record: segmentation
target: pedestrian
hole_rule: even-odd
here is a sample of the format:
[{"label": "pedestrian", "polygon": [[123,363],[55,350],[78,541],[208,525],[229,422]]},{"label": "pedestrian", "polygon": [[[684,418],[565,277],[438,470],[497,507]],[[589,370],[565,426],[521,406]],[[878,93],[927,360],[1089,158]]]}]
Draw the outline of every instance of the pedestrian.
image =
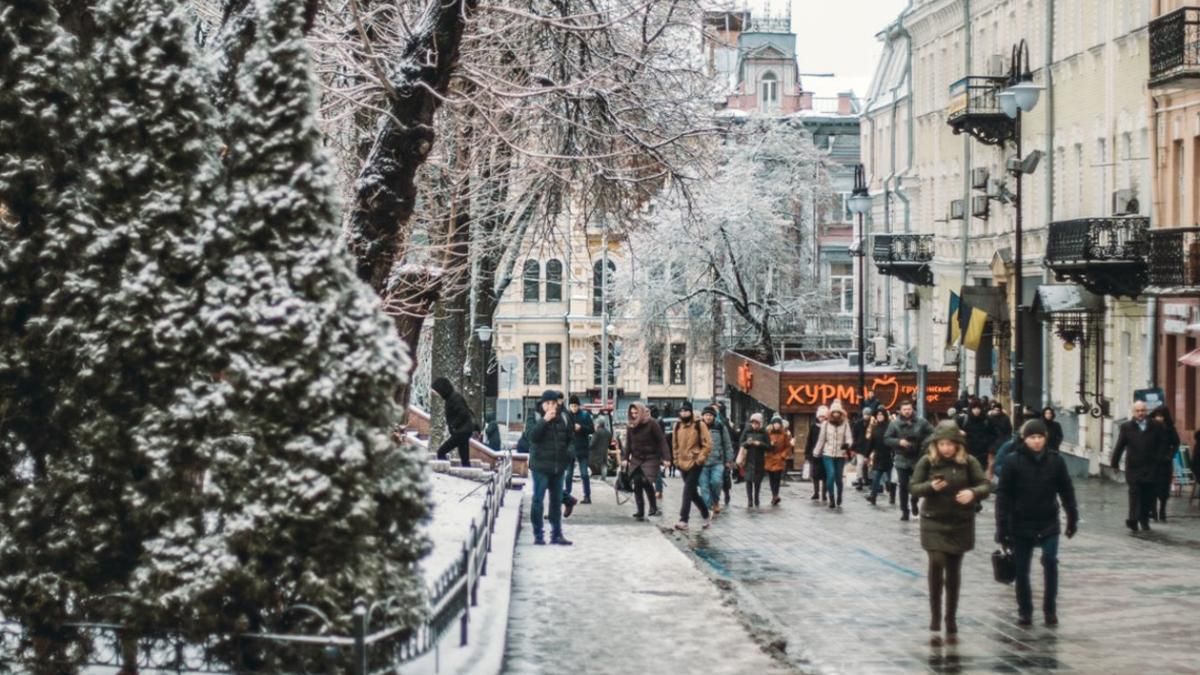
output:
[{"label": "pedestrian", "polygon": [[828,420],[821,425],[818,438],[813,452],[822,459],[825,471],[826,491],[828,495],[830,509],[839,508],[842,502],[845,459],[851,448],[852,434],[849,423],[845,419],[845,412],[840,400],[835,400],[830,407]]},{"label": "pedestrian", "polygon": [[718,423],[726,429],[730,443],[729,453],[722,477],[722,490],[724,498],[724,506],[729,506],[735,466],[736,450],[738,446],[738,435],[728,416],[723,402],[717,402],[716,409]]},{"label": "pedestrian", "polygon": [[867,430],[873,415],[873,407],[864,407],[860,415],[852,421],[853,440],[852,447],[855,463],[855,480],[852,486],[860,492],[867,486],[868,472]]},{"label": "pedestrian", "polygon": [[545,496],[549,492],[549,518],[551,526],[551,544],[568,546],[573,544],[563,536],[562,526],[563,476],[573,459],[571,444],[571,433],[568,417],[559,407],[559,397],[555,391],[546,390],[539,400],[538,416],[529,432],[530,449],[529,468],[533,476],[533,501],[530,512],[530,518],[534,533],[534,544],[545,545],[543,512]]},{"label": "pedestrian", "polygon": [[771,506],[777,506],[781,501],[780,492],[782,480],[786,467],[787,460],[793,449],[793,438],[782,417],[777,413],[773,415],[768,430],[770,448],[765,455],[764,468],[767,474],[772,495]]},{"label": "pedestrian", "polygon": [[951,407],[947,409],[946,420],[951,421],[956,423],[956,426],[959,422],[959,417],[957,409],[955,407]]},{"label": "pedestrian", "polygon": [[1041,418],[1047,429],[1047,448],[1054,452],[1059,452],[1064,438],[1063,430],[1061,425],[1056,419],[1056,412],[1052,406],[1046,406],[1042,411]]},{"label": "pedestrian", "polygon": [[910,497],[911,499],[911,515],[919,515],[918,495],[910,495],[909,488],[915,465],[920,458],[920,454],[933,430],[932,425],[926,420],[916,417],[914,404],[910,401],[906,400],[901,403],[898,413],[891,421],[886,432],[884,441],[893,453],[893,465],[896,471],[899,489],[899,498],[902,512],[901,521],[910,520]]},{"label": "pedestrian", "polygon": [[[648,409],[651,418],[660,429],[665,440],[667,433],[667,427],[661,416],[657,406],[651,405]],[[663,494],[665,486],[664,477],[667,471],[660,471],[654,481],[656,497],[659,502],[663,502]],[[669,442],[667,438],[668,444],[667,446],[668,454],[670,449]]]},{"label": "pedestrian", "polygon": [[613,437],[607,416],[599,415],[594,418],[595,431],[589,443],[588,461],[590,474],[600,476],[603,481]]},{"label": "pedestrian", "polygon": [[1150,512],[1150,518],[1162,523],[1166,523],[1166,505],[1170,495],[1172,479],[1174,472],[1174,456],[1182,443],[1168,408],[1164,405],[1155,409],[1150,416],[1153,424],[1158,425],[1162,444],[1158,453],[1154,473],[1156,505],[1152,505]]},{"label": "pedestrian", "polygon": [[823,405],[817,408],[814,421],[810,426],[806,441],[805,455],[810,467],[810,473],[813,486],[813,493],[810,499],[816,501],[819,497],[823,502],[826,498],[824,487],[824,480],[825,476],[823,460],[815,456],[814,451],[820,432],[821,427],[828,418],[828,407]]},{"label": "pedestrian", "polygon": [[439,447],[436,452],[437,459],[445,459],[452,449],[457,449],[462,467],[470,467],[469,447],[471,439],[477,427],[474,416],[462,395],[457,391],[446,377],[439,377],[433,381],[431,388],[443,399],[445,415],[449,436]]},{"label": "pedestrian", "polygon": [[[988,415],[989,420],[992,424],[995,430],[996,438],[994,445],[997,447],[1003,442],[1012,438],[1014,430],[1013,421],[1006,412],[1002,403],[995,401],[991,405]],[[994,453],[995,448],[991,449]]]},{"label": "pedestrian", "polygon": [[712,449],[705,462],[700,480],[700,492],[702,498],[708,506],[714,517],[721,512],[721,495],[724,484],[724,474],[734,457],[732,441],[727,428],[717,417],[717,409],[713,406],[706,406],[702,411],[701,419],[708,429],[711,439]]},{"label": "pedestrian", "polygon": [[1129,506],[1126,526],[1135,533],[1139,526],[1145,531],[1150,530],[1149,521],[1150,512],[1155,506],[1155,467],[1157,458],[1165,441],[1161,429],[1148,420],[1148,407],[1145,401],[1136,401],[1133,406],[1132,418],[1120,425],[1110,464],[1114,471],[1119,470],[1122,455],[1128,450],[1125,473],[1128,490]]},{"label": "pedestrian", "polygon": [[496,453],[501,452],[502,448],[501,437],[499,427],[494,413],[487,413],[485,416],[486,423],[484,432],[487,446]]},{"label": "pedestrian", "polygon": [[1012,456],[1007,459],[996,493],[996,540],[1013,551],[1016,569],[1015,585],[1020,626],[1032,625],[1033,610],[1030,577],[1033,550],[1040,547],[1044,583],[1042,608],[1046,625],[1058,625],[1056,602],[1058,583],[1058,559],[1060,524],[1060,503],[1067,516],[1066,537],[1071,538],[1076,533],[1079,516],[1073,483],[1064,460],[1058,452],[1050,450],[1046,422],[1036,418],[1025,423],[1021,431],[1021,440],[1015,443]]},{"label": "pedestrian", "polygon": [[890,421],[890,417],[886,409],[881,408],[873,413],[867,429],[866,454],[871,470],[871,489],[868,502],[875,506],[877,497],[886,485],[889,493],[889,504],[895,504],[895,487],[889,479],[893,468],[892,450],[885,441],[886,432]]},{"label": "pedestrian", "polygon": [[982,467],[968,452],[961,433],[955,424],[941,423],[930,435],[925,456],[918,461],[913,471],[911,489],[914,496],[926,499],[920,517],[921,546],[928,554],[928,583],[930,595],[930,631],[941,630],[943,591],[945,602],[945,629],[948,634],[957,634],[956,617],[961,586],[961,571],[964,554],[974,548],[976,504],[986,498],[990,490],[990,484]]},{"label": "pedestrian", "polygon": [[751,415],[748,428],[744,429],[741,435],[741,447],[739,451],[737,464],[744,473],[747,497],[747,508],[757,508],[760,504],[760,494],[765,468],[765,454],[771,446],[769,437],[763,428],[763,416],[760,412]]},{"label": "pedestrian", "polygon": [[972,401],[967,415],[962,427],[969,454],[988,470],[990,476],[994,462],[994,453],[998,446],[1006,440],[1001,438],[1001,432],[994,422],[995,418],[990,414],[985,414],[982,401]]},{"label": "pedestrian", "polygon": [[681,405],[672,434],[672,446],[673,463],[681,473],[684,480],[679,521],[674,528],[681,531],[688,531],[691,506],[695,503],[704,521],[702,528],[707,528],[711,525],[710,512],[706,500],[701,497],[699,488],[702,475],[708,458],[712,451],[712,438],[708,425],[694,415],[694,411],[691,402],[685,402]]},{"label": "pedestrian", "polygon": [[580,400],[575,394],[569,397],[568,407],[572,433],[573,462],[568,466],[565,478],[564,499],[569,509],[573,507],[572,487],[576,463],[579,468],[580,480],[583,487],[583,504],[591,504],[591,489],[588,462],[591,449],[591,437],[595,430],[594,422],[590,413],[581,407]]},{"label": "pedestrian", "polygon": [[[656,420],[652,418],[648,409],[642,403],[634,403],[629,406],[625,441],[621,456],[623,469],[631,472],[637,509],[634,517],[641,522],[646,518],[660,515],[654,487],[660,473],[660,466],[664,468],[669,462],[669,450],[665,436]],[[645,500],[649,500],[649,512],[646,511]]]}]

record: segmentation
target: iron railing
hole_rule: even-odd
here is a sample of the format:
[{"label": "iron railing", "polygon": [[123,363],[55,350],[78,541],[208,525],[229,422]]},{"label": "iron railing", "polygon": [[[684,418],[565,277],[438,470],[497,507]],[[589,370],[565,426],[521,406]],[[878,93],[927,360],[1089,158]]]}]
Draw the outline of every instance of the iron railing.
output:
[{"label": "iron railing", "polygon": [[1200,227],[1157,229],[1150,231],[1150,242],[1149,265],[1150,283],[1156,292],[1162,294],[1200,288]]},{"label": "iron railing", "polygon": [[1044,264],[1051,269],[1059,280],[1071,280],[1100,295],[1136,297],[1149,283],[1150,230],[1148,217],[1129,217],[1090,218],[1050,223]]},{"label": "iron railing", "polygon": [[974,115],[1005,116],[999,104],[998,93],[1007,84],[1007,76],[967,76],[951,84],[949,88],[949,96],[950,102],[946,112],[948,121],[952,124],[961,118]]},{"label": "iron railing", "polygon": [[[122,626],[108,623],[74,623],[64,627],[64,634],[70,634],[79,666],[126,668],[134,664],[140,672],[227,675],[250,673],[379,675],[397,673],[401,666],[432,651],[450,628],[458,623],[460,646],[468,644],[471,607],[477,606],[479,581],[485,575],[497,519],[513,477],[511,459],[504,455],[498,469],[487,481],[480,521],[473,520],[460,557],[440,575],[429,590],[430,612],[419,625],[387,625],[397,599],[386,599],[368,604],[363,600],[353,608],[350,634],[333,633],[328,615],[313,607],[301,605],[287,609],[284,615],[302,615],[311,629],[303,634],[252,633],[223,640],[219,635],[201,644],[175,634],[130,637]],[[15,658],[30,640],[22,625],[0,621],[0,670],[8,658]],[[240,665],[230,665],[228,656],[218,656],[214,647],[219,641],[234,645]]]},{"label": "iron railing", "polygon": [[881,234],[874,236],[872,256],[879,271],[883,274],[894,276],[908,283],[926,286],[933,286],[933,275],[929,265],[934,255],[934,238],[932,234]]},{"label": "iron railing", "polygon": [[1200,7],[1185,6],[1151,21],[1149,28],[1150,85],[1155,86],[1183,77],[1200,75]]}]

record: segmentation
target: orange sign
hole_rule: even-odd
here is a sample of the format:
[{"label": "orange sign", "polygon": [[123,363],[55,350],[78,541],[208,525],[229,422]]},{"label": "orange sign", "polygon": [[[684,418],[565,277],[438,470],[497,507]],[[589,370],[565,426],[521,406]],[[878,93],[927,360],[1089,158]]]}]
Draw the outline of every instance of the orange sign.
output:
[{"label": "orange sign", "polygon": [[751,390],[753,383],[753,375],[749,363],[743,362],[738,369],[738,383],[741,390],[747,392]]},{"label": "orange sign", "polygon": [[[846,405],[854,407],[860,405],[861,397],[856,385],[824,383],[786,385],[786,397],[783,406],[817,407],[830,404],[835,400],[840,400]],[[873,392],[880,404],[889,409],[894,408],[902,399],[915,397],[916,384],[901,384],[895,375],[876,376],[867,383],[867,389]],[[953,399],[955,394],[953,384],[931,384],[926,387],[925,395],[927,403],[936,403],[944,399],[947,403]]]}]

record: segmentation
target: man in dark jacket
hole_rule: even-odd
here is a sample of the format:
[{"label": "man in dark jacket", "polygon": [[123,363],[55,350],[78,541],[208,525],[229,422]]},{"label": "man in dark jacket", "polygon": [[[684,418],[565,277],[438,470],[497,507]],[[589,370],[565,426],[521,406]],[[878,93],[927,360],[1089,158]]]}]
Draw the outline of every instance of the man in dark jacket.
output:
[{"label": "man in dark jacket", "polygon": [[489,413],[485,415],[486,424],[484,432],[486,443],[493,451],[500,452],[502,449],[501,435],[495,414]]},{"label": "man in dark jacket", "polygon": [[[995,431],[996,437],[992,451],[1002,443],[1012,437],[1014,430],[1013,421],[1005,411],[1003,405],[998,401],[994,401],[991,405],[988,415],[988,419]],[[1024,420],[1018,420],[1019,423]]]},{"label": "man in dark jacket", "polygon": [[572,430],[572,447],[574,454],[574,460],[567,468],[565,478],[564,499],[568,504],[573,501],[571,493],[576,463],[579,467],[580,479],[583,486],[583,504],[590,504],[590,480],[588,462],[590,451],[590,439],[595,430],[593,418],[589,412],[581,407],[580,400],[577,395],[570,395],[568,408],[570,412],[569,418]]},{"label": "man in dark jacket", "polygon": [[1145,401],[1136,401],[1133,407],[1133,417],[1120,426],[1110,465],[1114,470],[1119,470],[1121,457],[1128,450],[1125,472],[1129,498],[1129,508],[1126,526],[1136,532],[1139,524],[1143,530],[1150,530],[1149,521],[1150,510],[1155,505],[1154,486],[1154,469],[1159,450],[1163,443],[1159,428],[1148,420],[1148,407]]},{"label": "man in dark jacket", "polygon": [[444,460],[451,450],[457,448],[462,467],[470,467],[469,448],[470,440],[477,426],[473,414],[462,395],[455,390],[447,378],[439,376],[430,387],[443,399],[446,420],[449,436],[436,451],[436,457]]},{"label": "man in dark jacket", "polygon": [[572,462],[574,454],[571,445],[572,435],[567,416],[558,406],[558,395],[554,390],[544,392],[539,402],[541,407],[540,415],[532,421],[533,425],[529,432],[530,449],[529,468],[533,478],[533,500],[530,512],[530,518],[534,533],[534,543],[540,545],[545,544],[543,514],[545,494],[549,491],[550,503],[551,544],[562,545],[572,545],[562,534],[563,473]]},{"label": "man in dark jacket", "polygon": [[[909,487],[914,468],[925,450],[925,446],[933,431],[932,425],[926,420],[916,416],[914,404],[906,400],[901,403],[898,415],[890,422],[883,441],[893,452],[893,465],[897,473],[902,511],[901,521],[910,520],[910,502]],[[911,500],[911,515],[919,515],[918,498],[914,496]]]},{"label": "man in dark jacket", "polygon": [[601,415],[593,418],[595,430],[589,443],[589,473],[604,477],[613,438],[610,424],[607,417]]},{"label": "man in dark jacket", "polygon": [[969,409],[961,427],[966,437],[966,444],[969,454],[975,458],[984,469],[991,469],[993,465],[989,458],[994,456],[995,449],[1004,441],[998,439],[998,432],[992,421],[992,418],[985,414],[981,402],[977,400],[970,402]]},{"label": "man in dark jacket", "polygon": [[1061,504],[1067,515],[1066,537],[1071,538],[1076,534],[1079,514],[1072,480],[1061,455],[1047,448],[1047,428],[1043,421],[1035,419],[1024,424],[1021,432],[1022,440],[1016,444],[1000,475],[996,506],[997,541],[1012,548],[1016,565],[1016,595],[1020,625],[1031,626],[1033,609],[1030,570],[1034,548],[1041,548],[1044,576],[1043,613],[1047,625],[1057,625],[1056,602],[1058,583],[1058,553],[1061,528],[1059,513]]}]

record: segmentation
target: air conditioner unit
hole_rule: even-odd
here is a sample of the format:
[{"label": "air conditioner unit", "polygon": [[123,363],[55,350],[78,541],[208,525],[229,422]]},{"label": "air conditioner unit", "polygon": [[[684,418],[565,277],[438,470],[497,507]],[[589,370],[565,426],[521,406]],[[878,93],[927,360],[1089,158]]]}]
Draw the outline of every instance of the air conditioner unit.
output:
[{"label": "air conditioner unit", "polygon": [[918,292],[910,292],[905,294],[905,310],[918,310],[920,307],[920,300]]},{"label": "air conditioner unit", "polygon": [[977,196],[972,199],[972,216],[978,218],[987,220],[989,216],[989,198],[986,196]]},{"label": "air conditioner unit", "polygon": [[1112,211],[1114,216],[1133,215],[1138,213],[1140,209],[1140,205],[1136,195],[1136,191],[1131,189],[1122,189],[1114,192],[1112,196]]},{"label": "air conditioner unit", "polygon": [[965,216],[965,201],[960,199],[951,201],[949,217],[952,220],[962,220]]},{"label": "air conditioner unit", "polygon": [[851,368],[857,368],[859,364],[859,356],[857,351],[853,351],[848,354],[848,366]]},{"label": "air conditioner unit", "polygon": [[988,188],[988,184],[990,173],[987,168],[975,168],[972,172],[971,184],[973,189],[978,190],[984,190]]},{"label": "air conditioner unit", "polygon": [[871,339],[872,349],[872,355],[874,363],[879,364],[886,362],[888,353],[888,341],[886,337],[882,336],[876,336]]},{"label": "air conditioner unit", "polygon": [[905,362],[908,355],[908,351],[902,347],[894,346],[888,349],[889,364],[895,366],[902,366]]},{"label": "air conditioner unit", "polygon": [[988,62],[988,74],[991,76],[1003,76],[1007,74],[1009,69],[1006,56],[1003,54],[994,54],[989,57]]}]

